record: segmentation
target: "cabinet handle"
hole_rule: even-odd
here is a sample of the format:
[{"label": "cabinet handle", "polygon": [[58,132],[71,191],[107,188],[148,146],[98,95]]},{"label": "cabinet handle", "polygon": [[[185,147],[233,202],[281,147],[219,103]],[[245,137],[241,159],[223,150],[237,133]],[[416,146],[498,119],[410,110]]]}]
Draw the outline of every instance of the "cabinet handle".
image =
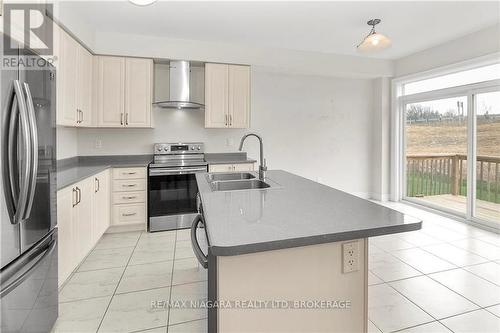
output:
[{"label": "cabinet handle", "polygon": [[135,172],[125,172],[122,174],[127,175],[133,175],[137,173]]},{"label": "cabinet handle", "polygon": [[232,126],[232,115],[229,115],[229,126]]},{"label": "cabinet handle", "polygon": [[74,187],[72,190],[72,207],[74,207],[78,204],[77,199],[78,194],[76,189]]},{"label": "cabinet handle", "polygon": [[124,125],[123,119],[124,115],[125,114],[121,113],[120,120],[120,124],[123,125]]},{"label": "cabinet handle", "polygon": [[133,187],[137,186],[137,184],[123,184],[122,187]]},{"label": "cabinet handle", "polygon": [[79,124],[80,122],[80,110],[78,109],[76,109],[76,123]]},{"label": "cabinet handle", "polygon": [[127,217],[137,215],[137,213],[123,213],[122,216]]},{"label": "cabinet handle", "polygon": [[81,124],[84,120],[84,115],[83,110],[80,109],[81,118],[80,122]]},{"label": "cabinet handle", "polygon": [[128,125],[129,123],[128,122],[128,113],[125,113],[125,125],[129,126]]},{"label": "cabinet handle", "polygon": [[95,178],[95,193],[99,192],[100,190],[100,181],[96,176]]},{"label": "cabinet handle", "polygon": [[136,198],[136,196],[123,196],[122,198],[127,200],[131,200]]},{"label": "cabinet handle", "polygon": [[227,115],[223,116],[225,117],[225,125],[227,128],[228,124],[228,119]]}]

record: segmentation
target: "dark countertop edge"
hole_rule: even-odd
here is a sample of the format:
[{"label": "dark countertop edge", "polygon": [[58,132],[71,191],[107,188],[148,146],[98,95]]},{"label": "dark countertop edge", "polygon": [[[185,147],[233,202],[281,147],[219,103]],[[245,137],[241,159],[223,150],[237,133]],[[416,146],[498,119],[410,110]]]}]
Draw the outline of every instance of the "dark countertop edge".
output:
[{"label": "dark countertop edge", "polygon": [[297,238],[259,243],[233,246],[226,247],[214,246],[209,247],[211,254],[215,256],[231,256],[276,250],[335,242],[352,240],[391,234],[405,232],[420,230],[422,226],[422,221],[418,222],[394,226],[390,226],[379,228],[350,231],[332,234],[320,235]]},{"label": "dark countertop edge", "polygon": [[226,152],[224,153],[204,153],[205,161],[209,164],[236,164],[251,163],[255,163],[257,160],[247,158],[247,152]]}]

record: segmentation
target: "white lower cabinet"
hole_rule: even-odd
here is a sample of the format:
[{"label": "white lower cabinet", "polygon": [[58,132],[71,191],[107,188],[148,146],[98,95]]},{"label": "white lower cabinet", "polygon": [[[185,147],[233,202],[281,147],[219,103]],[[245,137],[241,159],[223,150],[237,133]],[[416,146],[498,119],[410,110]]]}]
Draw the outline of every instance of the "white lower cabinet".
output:
[{"label": "white lower cabinet", "polygon": [[134,167],[130,168],[113,168],[113,190],[112,223],[113,227],[120,226],[141,225],[144,229],[146,228],[147,210],[146,206],[147,198],[147,170],[143,167]]},{"label": "white lower cabinet", "polygon": [[109,226],[110,216],[110,196],[109,169],[97,175],[87,178],[71,186],[65,188],[58,191],[57,198],[57,211],[59,235],[58,255],[59,259],[58,263],[59,275],[59,285],[60,287],[91,250]]},{"label": "white lower cabinet", "polygon": [[236,164],[213,164],[209,165],[209,172],[237,172],[254,171],[254,163],[238,163]]}]

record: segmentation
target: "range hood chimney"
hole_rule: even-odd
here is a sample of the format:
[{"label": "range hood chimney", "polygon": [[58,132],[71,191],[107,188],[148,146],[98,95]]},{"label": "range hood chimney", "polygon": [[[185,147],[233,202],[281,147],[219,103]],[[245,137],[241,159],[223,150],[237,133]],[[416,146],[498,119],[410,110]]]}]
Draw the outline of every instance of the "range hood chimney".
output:
[{"label": "range hood chimney", "polygon": [[205,105],[192,101],[190,91],[190,61],[172,60],[169,67],[170,68],[169,87],[170,96],[168,101],[155,102],[153,104],[162,108],[189,109],[203,109]]}]

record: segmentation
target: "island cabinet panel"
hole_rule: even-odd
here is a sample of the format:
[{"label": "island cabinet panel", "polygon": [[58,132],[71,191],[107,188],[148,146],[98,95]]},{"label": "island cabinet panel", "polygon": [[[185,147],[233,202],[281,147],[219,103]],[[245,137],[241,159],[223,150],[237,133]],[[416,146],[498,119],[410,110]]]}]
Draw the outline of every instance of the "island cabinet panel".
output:
[{"label": "island cabinet panel", "polygon": [[[288,305],[298,305],[299,309],[258,309],[218,308],[216,315],[218,333],[257,332],[326,332],[330,333],[367,332],[367,292],[368,288],[367,265],[367,239],[359,239],[359,270],[343,274],[342,253],[342,242],[329,243],[240,255],[216,257],[216,299],[220,301],[238,301],[261,300],[265,301],[282,300],[297,301]],[[325,308],[325,303],[311,303],[315,301],[335,302],[339,308]],[[214,311],[209,316],[209,327],[214,328],[210,323],[214,316]],[[209,270],[209,283],[212,276]]]},{"label": "island cabinet panel", "polygon": [[209,167],[209,172],[237,172],[254,171],[254,163],[237,163],[235,164],[210,164]]}]

